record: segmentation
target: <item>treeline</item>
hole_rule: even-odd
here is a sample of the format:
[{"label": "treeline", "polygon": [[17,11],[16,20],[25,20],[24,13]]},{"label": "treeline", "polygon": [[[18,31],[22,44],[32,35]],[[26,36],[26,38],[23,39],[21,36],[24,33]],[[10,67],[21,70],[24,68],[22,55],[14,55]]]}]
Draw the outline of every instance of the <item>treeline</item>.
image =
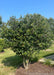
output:
[{"label": "treeline", "polygon": [[[20,18],[16,19],[17,18],[13,16],[11,17],[10,18],[8,22],[7,20],[7,23],[2,22],[2,17],[0,17],[0,51],[3,51],[4,48],[13,47],[15,47],[18,43],[18,48],[19,48],[23,49],[19,46],[23,46],[19,43],[23,41],[22,40],[23,38],[24,41],[28,39],[28,37],[29,37],[31,43],[33,43],[31,42],[34,38],[34,41],[32,41],[36,43],[31,44],[32,47],[33,44],[35,49],[35,45],[37,49],[45,49],[47,46],[48,48],[51,43],[50,39],[51,37],[51,40],[54,40],[54,19],[52,18],[47,19],[47,18],[44,17],[39,14],[32,14],[34,15],[30,14],[28,14],[23,17],[21,15]],[[27,41],[26,43],[29,44]],[[26,36],[27,35],[28,35],[30,36]],[[30,35],[31,33],[31,37]],[[25,44],[25,42],[23,43]],[[20,42],[19,41],[20,39]],[[17,51],[17,48],[16,49]]]}]

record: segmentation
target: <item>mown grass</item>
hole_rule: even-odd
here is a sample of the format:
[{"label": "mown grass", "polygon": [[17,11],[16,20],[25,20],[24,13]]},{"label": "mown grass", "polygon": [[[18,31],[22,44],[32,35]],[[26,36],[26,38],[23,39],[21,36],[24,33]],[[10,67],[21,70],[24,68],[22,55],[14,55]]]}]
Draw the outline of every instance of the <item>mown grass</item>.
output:
[{"label": "mown grass", "polygon": [[[54,55],[54,44],[52,44],[48,49],[44,50],[40,50],[39,53],[36,54],[36,58],[38,58],[38,60],[42,58],[50,55]],[[36,59],[33,60],[36,61]],[[35,56],[34,55],[34,57],[35,57]]]},{"label": "mown grass", "polygon": [[[10,47],[9,49],[5,49],[5,52],[4,53],[0,53],[0,75],[15,75],[16,70],[18,66],[22,63],[22,58],[16,55],[11,49]],[[40,53],[36,55],[38,58],[39,59],[49,55],[54,54],[54,44],[49,48],[50,50],[49,51],[45,50],[42,50],[39,52]],[[35,60],[36,59],[32,60],[35,61]]]},{"label": "mown grass", "polygon": [[54,50],[50,51],[42,51],[42,49],[39,53],[38,55],[37,53],[38,59],[51,55],[53,55],[54,54]]},{"label": "mown grass", "polygon": [[19,66],[22,61],[22,58],[18,56],[10,49],[6,49],[4,53],[0,53],[0,75],[15,75],[16,68]]}]

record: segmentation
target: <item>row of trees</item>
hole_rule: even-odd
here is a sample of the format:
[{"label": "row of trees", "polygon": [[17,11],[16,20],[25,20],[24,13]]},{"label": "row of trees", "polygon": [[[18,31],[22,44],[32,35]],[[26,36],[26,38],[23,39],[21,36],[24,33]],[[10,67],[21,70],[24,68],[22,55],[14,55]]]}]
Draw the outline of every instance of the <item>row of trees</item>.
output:
[{"label": "row of trees", "polygon": [[[11,17],[10,18],[10,19],[6,24],[1,22],[1,21],[0,19],[1,35],[0,33],[2,39],[3,38],[7,40],[5,41],[7,41],[9,46],[11,47],[14,52],[16,52],[17,55],[22,57],[23,59],[23,63],[25,68],[29,68],[28,67],[28,64],[29,60],[27,60],[32,58],[32,54],[34,53],[34,55],[36,51],[38,51],[48,48],[51,44],[51,40],[53,39],[54,29],[53,31],[54,25],[54,19],[49,18],[51,19],[44,18],[43,16],[42,16],[38,14],[32,14],[34,15],[30,14],[25,15],[23,18],[21,15],[19,19],[15,19],[17,18],[13,16]],[[27,67],[26,66],[25,64],[27,64]]]}]

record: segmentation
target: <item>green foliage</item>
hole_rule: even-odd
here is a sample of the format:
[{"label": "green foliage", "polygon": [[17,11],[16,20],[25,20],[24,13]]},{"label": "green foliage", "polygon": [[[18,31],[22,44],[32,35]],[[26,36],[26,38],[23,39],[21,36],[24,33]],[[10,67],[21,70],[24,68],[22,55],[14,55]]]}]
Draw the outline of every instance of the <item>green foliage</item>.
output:
[{"label": "green foliage", "polygon": [[10,47],[10,43],[11,42],[7,41],[7,39],[4,39],[0,38],[0,52],[3,52],[5,48],[9,48]]},{"label": "green foliage", "polygon": [[32,63],[37,62],[38,61],[38,57],[33,57],[35,58],[31,58],[30,61]]},{"label": "green foliage", "polygon": [[1,31],[2,19],[0,15],[0,17],[0,37],[1,35]]},{"label": "green foliage", "polygon": [[0,52],[3,52],[4,50],[4,40],[2,39],[0,39]]},{"label": "green foliage", "polygon": [[7,27],[3,30],[2,35],[2,37],[4,37],[8,39],[8,40],[11,44],[11,46],[14,52],[16,52],[16,54],[18,54],[20,56],[24,56],[26,58],[30,58],[34,52],[38,50],[38,51],[41,50],[48,48],[51,44],[51,32],[49,24],[46,18],[45,18],[38,14],[32,14],[34,15],[30,14],[28,14],[22,18],[22,16],[18,19],[14,18],[16,17],[11,17],[9,21],[7,23]]},{"label": "green foliage", "polygon": [[45,64],[50,66],[51,64],[50,60],[51,61],[50,59],[46,59],[44,63]]},{"label": "green foliage", "polygon": [[4,39],[4,49],[12,47],[11,46],[11,42],[10,42],[6,39]]},{"label": "green foliage", "polygon": [[2,23],[2,19],[0,15],[0,27]]},{"label": "green foliage", "polygon": [[52,33],[53,38],[52,36],[53,41],[54,39],[54,19],[53,18],[49,18],[48,21],[48,22],[50,25],[50,26]]}]

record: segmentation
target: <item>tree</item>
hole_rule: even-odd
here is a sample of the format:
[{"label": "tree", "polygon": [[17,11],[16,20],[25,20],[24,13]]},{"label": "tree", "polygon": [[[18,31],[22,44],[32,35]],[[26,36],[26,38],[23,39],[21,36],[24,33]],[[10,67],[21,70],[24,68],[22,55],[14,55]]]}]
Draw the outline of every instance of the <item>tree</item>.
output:
[{"label": "tree", "polygon": [[50,29],[51,27],[53,37],[52,38],[54,41],[54,19],[53,18],[49,18],[48,21],[50,25]]},{"label": "tree", "polygon": [[2,19],[0,15],[0,26],[2,23]]},{"label": "tree", "polygon": [[[0,15],[0,17],[0,33],[1,31],[2,19]],[[1,32],[0,35],[1,37]]]},{"label": "tree", "polygon": [[49,47],[51,43],[51,36],[50,38],[51,34],[51,31],[47,20],[45,20],[47,19],[38,14],[32,14],[34,15],[30,14],[27,14],[27,15],[22,18],[21,16],[19,19],[14,18],[16,17],[11,17],[7,24],[8,26],[7,30],[6,28],[5,30],[2,34],[2,36],[6,38],[11,42],[11,46],[13,51],[17,53],[16,54],[22,57],[23,59],[23,64],[25,68],[28,68],[28,64],[29,60],[32,56],[33,53],[37,51],[39,51],[45,49]]}]

